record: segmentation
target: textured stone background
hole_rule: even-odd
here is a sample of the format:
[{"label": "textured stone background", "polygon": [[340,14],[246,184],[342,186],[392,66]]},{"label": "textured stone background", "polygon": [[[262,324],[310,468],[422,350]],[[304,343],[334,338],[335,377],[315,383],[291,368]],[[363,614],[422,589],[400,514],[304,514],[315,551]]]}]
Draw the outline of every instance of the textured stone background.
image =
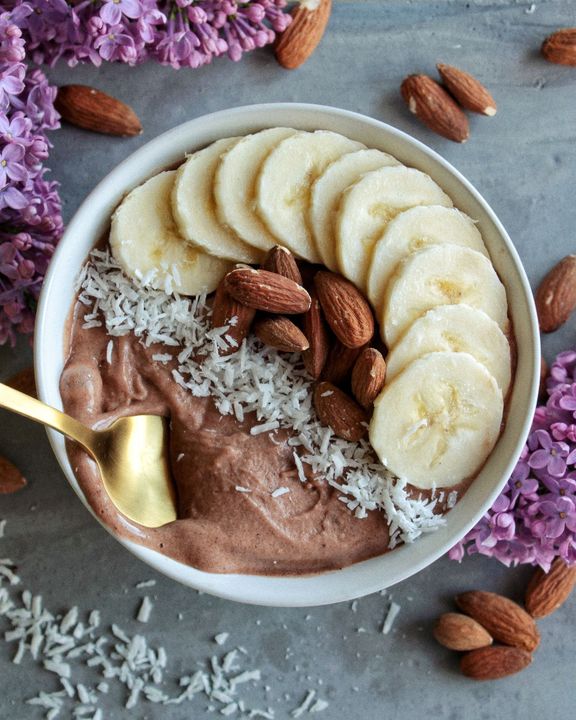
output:
[{"label": "textured stone background", "polygon": [[[106,65],[100,69],[59,67],[49,73],[56,83],[86,82],[130,102],[143,120],[145,134],[130,140],[111,139],[67,127],[51,136],[55,146],[50,159],[54,177],[61,181],[65,218],[69,218],[87,193],[118,162],[155,135],[187,119],[227,107],[255,102],[301,101],[340,106],[382,119],[414,135],[441,153],[477,186],[507,227],[534,285],[559,257],[574,251],[576,219],[574,192],[576,176],[576,70],[547,64],[537,56],[541,39],[559,27],[576,25],[576,2],[565,0],[532,3],[521,1],[377,1],[336,2],[327,36],[311,61],[292,74],[278,67],[269,51],[255,52],[236,65],[222,59],[201,70],[177,72],[150,64],[136,68]],[[465,560],[461,566],[444,559],[390,591],[402,608],[390,636],[379,633],[389,599],[376,595],[360,600],[355,614],[347,603],[313,610],[265,609],[234,604],[190,591],[148,569],[124,550],[91,518],[71,492],[50,451],[43,429],[5,412],[0,413],[0,452],[19,464],[30,481],[25,492],[0,498],[0,517],[9,520],[0,555],[17,559],[26,587],[43,594],[47,605],[57,612],[76,603],[81,609],[101,608],[105,622],[115,621],[133,633],[139,628],[132,615],[145,591],[154,596],[155,608],[146,632],[151,641],[165,645],[174,676],[215,651],[211,638],[218,631],[232,632],[231,643],[244,645],[263,672],[277,719],[286,718],[311,687],[332,704],[320,717],[336,720],[391,718],[519,719],[573,717],[576,697],[574,682],[574,598],[562,611],[541,623],[543,641],[531,668],[515,677],[493,684],[474,684],[458,675],[456,656],[434,644],[430,631],[434,617],[450,608],[454,592],[477,587],[505,592],[520,599],[529,570],[506,570],[496,562],[479,558]],[[402,77],[411,72],[432,72],[438,60],[473,71],[494,93],[500,109],[495,119],[471,118],[472,137],[461,147],[431,134],[408,113],[397,93]],[[0,640],[0,719],[41,718],[40,713],[21,702],[41,690],[56,690],[55,678],[27,661],[18,668],[9,662],[13,649]],[[209,718],[203,700],[186,707],[159,708],[148,705],[131,714],[124,710],[121,695],[114,694],[104,706],[106,718]],[[0,349],[0,377],[5,377],[30,363],[31,353],[24,343],[15,351]],[[574,321],[543,342],[547,359],[574,342]],[[147,591],[134,589],[135,582],[155,577],[158,585]]]}]

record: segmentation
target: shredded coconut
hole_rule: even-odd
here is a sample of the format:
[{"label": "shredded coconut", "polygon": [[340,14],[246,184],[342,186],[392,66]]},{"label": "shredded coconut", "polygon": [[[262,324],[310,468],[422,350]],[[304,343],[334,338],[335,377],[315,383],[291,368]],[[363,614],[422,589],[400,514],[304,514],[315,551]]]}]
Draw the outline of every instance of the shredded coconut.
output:
[{"label": "shredded coconut", "polygon": [[144,581],[142,581],[138,582],[135,586],[137,589],[141,589],[150,587],[154,587],[156,584],[156,580],[152,579]]},{"label": "shredded coconut", "polygon": [[136,618],[139,622],[146,623],[149,621],[153,607],[153,603],[148,596],[144,596],[141,602]]},{"label": "shredded coconut", "polygon": [[401,607],[400,605],[392,601],[390,605],[384,620],[382,628],[382,633],[387,634],[391,631],[393,624],[397,616],[400,611]]},{"label": "shredded coconut", "polygon": [[270,495],[274,498],[280,497],[290,492],[290,488],[284,486],[276,489]]},{"label": "shredded coconut", "polygon": [[307,692],[306,696],[302,702],[298,707],[291,711],[291,716],[295,718],[299,717],[309,710],[313,702],[316,695],[316,691],[312,689]]},{"label": "shredded coconut", "polygon": [[294,447],[294,460],[300,481],[307,481],[306,464],[314,475],[325,480],[339,491],[341,499],[358,518],[364,518],[368,511],[381,509],[388,517],[391,548],[403,542],[412,542],[424,533],[435,530],[446,522],[442,516],[433,512],[438,501],[409,497],[406,480],[396,478],[377,460],[367,440],[352,443],[336,437],[331,429],[321,424],[315,413],[312,402],[313,380],[296,356],[280,353],[265,346],[254,336],[244,340],[237,352],[220,356],[220,350],[231,346],[226,328],[211,328],[211,310],[204,295],[189,298],[145,286],[146,278],[139,284],[128,279],[108,251],[94,250],[81,275],[78,299],[88,308],[85,326],[101,322],[96,318],[103,318],[108,334],[113,337],[133,333],[147,346],[156,343],[180,349],[172,375],[176,383],[197,397],[211,396],[221,415],[233,415],[241,421],[250,412],[257,421],[251,429],[252,436],[284,428],[292,432],[289,443]]},{"label": "shredded coconut", "polygon": [[106,360],[109,365],[111,365],[112,364],[113,346],[114,345],[113,340],[110,340],[107,345],[106,354]]}]

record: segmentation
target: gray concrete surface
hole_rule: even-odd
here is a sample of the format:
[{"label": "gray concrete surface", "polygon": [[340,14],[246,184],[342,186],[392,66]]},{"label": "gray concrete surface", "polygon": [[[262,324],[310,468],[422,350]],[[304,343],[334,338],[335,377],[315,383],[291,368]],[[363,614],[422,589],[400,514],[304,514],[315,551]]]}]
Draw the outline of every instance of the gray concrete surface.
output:
[{"label": "gray concrete surface", "polygon": [[[66,219],[98,181],[123,158],[157,134],[189,118],[239,104],[276,101],[310,101],[353,109],[386,121],[410,133],[440,152],[471,180],[491,204],[512,236],[534,286],[557,258],[574,251],[576,219],[576,70],[546,64],[537,56],[541,39],[558,27],[576,25],[576,4],[568,0],[541,2],[485,1],[336,2],[328,33],[319,50],[302,70],[290,73],[278,67],[269,51],[255,52],[236,65],[222,59],[201,70],[177,72],[150,64],[133,69],[105,64],[101,69],[57,67],[49,73],[56,83],[88,82],[131,103],[143,120],[144,135],[127,141],[94,135],[68,127],[52,135],[54,146],[49,163],[60,182]],[[55,613],[77,604],[82,610],[101,608],[104,623],[116,622],[131,632],[144,631],[151,642],[165,646],[169,656],[168,678],[176,678],[218,649],[211,639],[220,630],[232,633],[225,649],[241,644],[249,651],[251,665],[262,669],[263,681],[251,692],[255,702],[274,707],[277,719],[288,718],[310,687],[331,704],[319,717],[334,720],[394,718],[548,720],[573,717],[576,700],[574,677],[576,599],[541,624],[542,643],[529,670],[499,683],[475,684],[458,675],[456,655],[437,646],[430,634],[434,617],[450,608],[454,592],[477,587],[505,592],[520,599],[529,570],[509,570],[486,558],[466,559],[460,566],[444,558],[390,592],[402,607],[391,634],[383,636],[379,629],[390,598],[375,595],[359,601],[355,613],[348,603],[311,610],[261,609],[201,596],[151,571],[125,551],[92,520],[68,487],[52,455],[42,428],[3,412],[0,416],[0,452],[20,465],[30,485],[17,495],[0,497],[0,519],[7,519],[6,537],[0,541],[0,556],[15,559],[25,586],[41,594]],[[493,92],[500,108],[496,118],[471,117],[472,137],[465,146],[457,146],[430,133],[408,113],[397,92],[403,76],[413,72],[432,72],[436,61],[452,63],[475,72]],[[15,649],[0,638],[0,719],[42,718],[40,711],[22,703],[33,694],[59,689],[55,678],[28,658],[18,667],[9,662]],[[105,718],[165,718],[169,720],[212,717],[205,701],[161,708],[143,703],[132,713],[122,708],[126,696],[115,690],[102,704]],[[22,342],[15,351],[0,348],[0,378],[30,364],[30,349]],[[574,343],[574,317],[562,330],[543,340],[546,358]],[[132,618],[145,592],[156,602],[149,625],[143,626]],[[135,582],[156,578],[156,587],[138,591]]]}]

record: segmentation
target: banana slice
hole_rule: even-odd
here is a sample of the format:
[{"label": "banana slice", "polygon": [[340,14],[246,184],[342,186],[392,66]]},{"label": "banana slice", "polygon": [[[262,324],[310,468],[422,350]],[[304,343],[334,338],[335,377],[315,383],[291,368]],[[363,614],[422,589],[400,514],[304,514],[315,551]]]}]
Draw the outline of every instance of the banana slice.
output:
[{"label": "banana slice", "polygon": [[434,352],[414,361],[385,388],[376,400],[369,431],[370,442],[383,464],[395,474],[418,488],[450,487],[474,476],[481,468],[493,448],[500,433],[503,411],[502,393],[495,380],[482,364],[466,353]]},{"label": "banana slice", "polygon": [[415,169],[402,166],[398,167],[385,167],[367,174],[343,194],[336,222],[336,249],[339,267],[342,273],[358,287],[365,290],[372,252],[375,243],[391,220],[402,211],[417,205],[439,205],[451,207],[453,202],[429,176]]},{"label": "banana slice", "polygon": [[214,185],[217,215],[221,223],[228,226],[246,243],[265,252],[279,242],[268,230],[255,210],[255,187],[260,167],[267,156],[281,141],[294,134],[294,129],[279,127],[267,129],[245,137],[224,154],[216,171]]},{"label": "banana slice", "polygon": [[504,396],[508,393],[511,379],[511,354],[508,340],[497,324],[483,312],[464,304],[439,306],[430,310],[412,324],[386,358],[387,369],[386,374],[387,381],[391,381],[413,361],[429,353],[440,351],[464,352],[471,355],[487,369],[497,382]]},{"label": "banana slice", "polygon": [[324,265],[334,271],[338,271],[334,234],[334,219],[341,196],[345,189],[359,180],[363,174],[387,166],[395,166],[400,165],[399,161],[391,155],[375,149],[365,149],[349,153],[344,155],[329,165],[324,172],[314,183],[312,187],[310,209],[310,225],[313,233],[316,249]]},{"label": "banana slice", "polygon": [[377,311],[381,308],[387,284],[399,262],[410,254],[430,245],[448,243],[469,247],[489,257],[480,233],[471,219],[466,215],[455,208],[431,205],[415,207],[405,211],[391,221],[375,245],[368,273],[367,289],[368,297]]},{"label": "banana slice", "polygon": [[311,186],[315,179],[321,175],[329,164],[344,154],[364,148],[362,144],[330,131],[317,131],[312,133],[300,132],[282,141],[268,156],[264,162],[257,182],[256,203],[258,212],[272,234],[284,245],[297,255],[312,262],[319,262],[320,258],[315,248],[310,230],[307,225],[309,209]]},{"label": "banana slice", "polygon": [[477,251],[464,247],[448,244],[432,246],[409,256],[398,267],[387,287],[381,318],[381,332],[389,349],[393,348],[401,336],[414,321],[430,309],[439,305],[459,304],[463,303],[483,311],[496,322],[504,332],[508,332],[507,302],[505,289],[488,259]]},{"label": "banana slice", "polygon": [[153,177],[129,193],[116,210],[112,218],[110,236],[110,246],[114,257],[128,276],[139,281],[145,280],[150,286],[163,289],[170,288],[174,291],[186,295],[193,295],[212,292],[226,273],[231,269],[231,263],[209,255],[192,246],[181,237],[175,224],[171,207],[171,196],[177,171],[165,171]]},{"label": "banana slice", "polygon": [[263,254],[260,250],[248,245],[240,239],[229,229],[220,223],[216,215],[213,191],[214,178],[221,156],[238,142],[241,138],[224,138],[199,151],[192,154],[178,170],[172,196],[172,206],[175,219],[181,234],[190,243],[215,256],[239,262],[256,263],[263,259]]}]

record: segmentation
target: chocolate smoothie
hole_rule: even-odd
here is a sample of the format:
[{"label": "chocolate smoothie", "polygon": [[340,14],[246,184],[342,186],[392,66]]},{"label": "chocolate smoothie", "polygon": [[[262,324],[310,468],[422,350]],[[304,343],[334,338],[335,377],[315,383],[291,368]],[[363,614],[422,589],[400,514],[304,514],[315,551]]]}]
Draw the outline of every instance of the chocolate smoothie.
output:
[{"label": "chocolate smoothie", "polygon": [[[314,573],[339,568],[387,552],[389,540],[387,520],[383,512],[372,512],[360,520],[338,499],[340,493],[326,483],[311,477],[305,484],[299,479],[287,433],[250,435],[250,429],[257,421],[248,415],[243,422],[218,412],[211,398],[196,398],[177,384],[171,376],[172,365],[155,362],[151,356],[163,350],[157,346],[146,347],[132,334],[113,339],[111,362],[106,358],[109,338],[104,328],[82,328],[86,307],[77,302],[71,327],[69,353],[60,384],[65,411],[91,427],[97,427],[123,415],[154,413],[171,417],[170,448],[171,467],[178,498],[178,520],[155,530],[143,527],[125,518],[111,502],[102,485],[95,463],[82,449],[70,442],[69,457],[79,483],[94,512],[118,535],[158,551],[174,559],[208,572],[277,575]],[[272,493],[280,487],[290,490],[273,498]]]}]

